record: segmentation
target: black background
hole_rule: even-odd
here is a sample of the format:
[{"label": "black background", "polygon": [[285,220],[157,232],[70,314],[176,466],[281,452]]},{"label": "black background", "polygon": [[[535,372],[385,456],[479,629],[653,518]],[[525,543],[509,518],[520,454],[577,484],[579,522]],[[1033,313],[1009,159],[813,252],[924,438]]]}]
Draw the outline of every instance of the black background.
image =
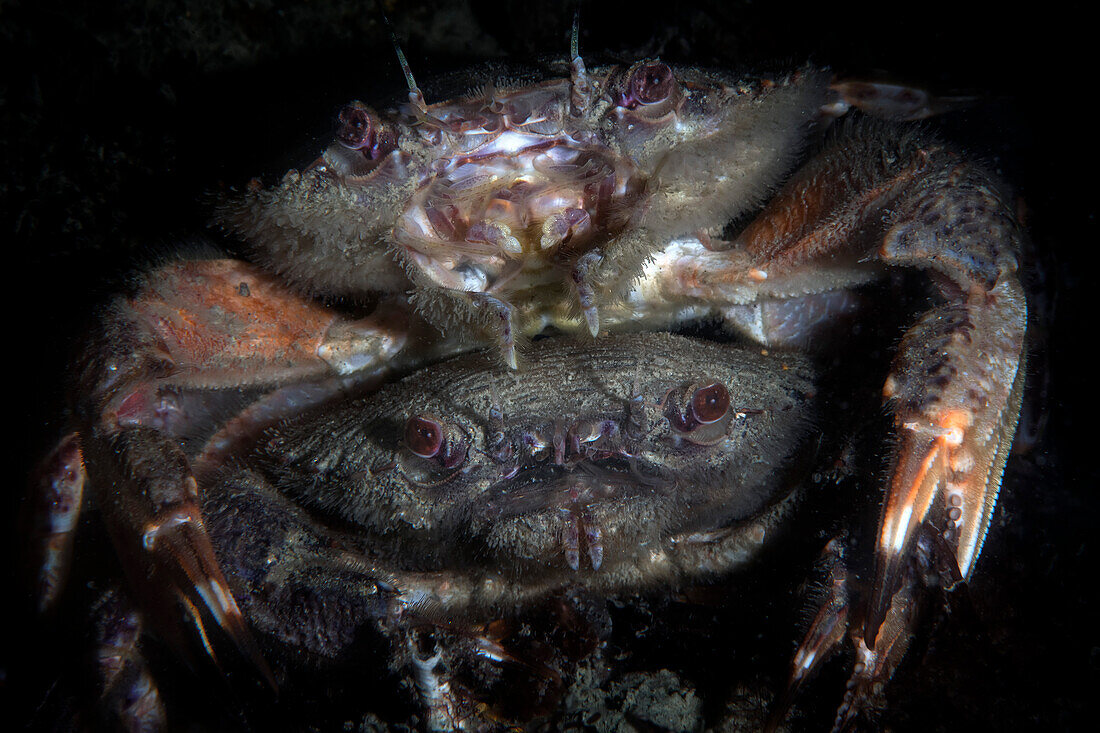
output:
[{"label": "black background", "polygon": [[[1094,601],[1097,553],[1090,527],[1097,517],[1095,448],[1097,402],[1091,373],[1097,237],[1094,46],[1082,6],[1046,4],[1020,11],[950,2],[792,5],[717,1],[584,4],[580,50],[587,56],[654,57],[716,66],[774,68],[811,60],[852,76],[881,75],[946,94],[978,93],[986,102],[938,121],[945,133],[1003,174],[1021,196],[1034,245],[1028,263],[1034,318],[1027,427],[1037,433],[1036,448],[1010,460],[1002,499],[971,590],[986,643],[974,658],[958,658],[954,680],[929,687],[937,695],[954,684],[991,725],[1033,730],[1078,728],[1096,690],[1100,665],[1099,609]],[[204,227],[217,190],[309,161],[330,133],[334,114],[347,99],[395,99],[404,83],[374,3],[356,4],[126,0],[108,4],[40,1],[0,4],[0,44],[8,53],[0,88],[0,207],[7,264],[8,420],[11,470],[4,493],[8,558],[16,558],[19,538],[15,530],[28,469],[63,429],[64,376],[73,345],[96,305],[126,281],[126,272],[189,245]],[[566,55],[574,4],[471,1],[385,4],[414,70],[421,79],[482,59]],[[38,655],[24,656],[21,642],[32,639],[17,627],[7,629],[0,669],[0,693],[25,721],[45,697],[30,669],[49,664]],[[946,706],[936,725],[951,728],[949,703],[916,691],[911,705]],[[11,561],[6,574],[13,609],[26,602]],[[897,684],[921,684],[919,661],[900,672]],[[27,629],[41,632],[28,617],[19,618]]]}]

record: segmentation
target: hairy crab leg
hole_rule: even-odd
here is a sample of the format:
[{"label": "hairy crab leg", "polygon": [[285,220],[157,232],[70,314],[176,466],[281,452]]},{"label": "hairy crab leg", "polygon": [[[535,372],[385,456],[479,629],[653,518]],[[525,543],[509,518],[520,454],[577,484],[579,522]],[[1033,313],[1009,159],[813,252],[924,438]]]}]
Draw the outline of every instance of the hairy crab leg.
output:
[{"label": "hairy crab leg", "polygon": [[576,297],[589,332],[594,337],[598,335],[600,322],[596,302],[595,290],[591,281],[592,271],[602,259],[602,253],[595,250],[580,257],[571,271],[570,276],[576,293]]},{"label": "hairy crab leg", "polygon": [[[988,529],[1018,417],[1022,387],[1027,304],[1016,270],[1022,235],[1009,205],[989,175],[915,133],[886,134],[880,127],[854,127],[792,177],[760,215],[724,250],[676,241],[660,254],[637,287],[654,311],[666,304],[698,303],[700,308],[759,307],[785,299],[798,305],[806,296],[845,288],[868,280],[888,266],[926,271],[942,301],[922,315],[904,335],[883,391],[893,414],[899,443],[890,471],[876,545],[876,568],[858,634],[874,660],[890,654],[914,614],[892,611],[911,584],[918,537],[922,530],[941,535],[958,578],[969,579]],[[750,334],[768,343],[781,333]],[[892,667],[875,667],[887,680]]]},{"label": "hairy crab leg", "polygon": [[189,400],[188,393],[207,389],[239,401],[267,393],[265,404],[221,430],[219,441],[245,443],[265,426],[299,409],[302,383],[318,386],[321,393],[308,395],[313,404],[342,395],[350,383],[375,376],[405,344],[400,324],[388,314],[350,322],[291,292],[269,276],[242,262],[218,260],[177,263],[152,272],[135,297],[114,303],[82,368],[83,391],[95,399],[78,407],[83,455],[110,533],[138,598],[161,634],[181,646],[185,654],[194,646],[172,622],[182,607],[207,654],[214,656],[212,629],[219,627],[272,685],[273,677],[252,637],[219,564],[203,523],[199,485],[180,440],[217,424],[218,401]]},{"label": "hairy crab leg", "polygon": [[902,121],[921,120],[973,104],[977,98],[964,96],[936,97],[923,89],[891,83],[846,79],[836,81],[829,86],[835,97],[823,107],[823,113],[829,116],[840,117],[854,107],[867,114],[883,119]]},{"label": "hairy crab leg", "polygon": [[143,622],[138,612],[131,607],[119,589],[111,589],[101,598],[95,609],[97,619],[96,638],[97,646],[96,665],[106,709],[117,717],[117,721],[122,729],[130,731],[159,731],[167,729],[167,718],[163,702],[148,664],[140,648],[140,640]]},{"label": "hairy crab leg", "polygon": [[844,543],[842,538],[834,538],[827,543],[823,555],[828,567],[828,585],[825,597],[792,660],[787,689],[774,705],[764,730],[769,733],[777,730],[801,688],[820,668],[845,639],[848,632],[851,609],[852,582],[844,558]]},{"label": "hairy crab leg", "polygon": [[499,340],[500,348],[504,362],[512,369],[517,369],[516,342],[514,323],[514,307],[505,301],[487,293],[481,292],[473,292],[468,294],[469,300],[474,308],[495,331]]},{"label": "hairy crab leg", "polygon": [[31,479],[30,495],[33,501],[29,568],[37,574],[34,580],[34,601],[39,612],[46,612],[55,605],[66,583],[71,565],[72,549],[82,505],[87,476],[77,433],[67,434],[38,466]]},{"label": "hairy crab leg", "polygon": [[1018,418],[1024,380],[1024,336],[1027,318],[1025,294],[1016,274],[1020,235],[1009,209],[989,179],[976,169],[958,165],[939,171],[918,195],[911,197],[897,223],[886,234],[879,255],[885,262],[930,267],[949,280],[940,286],[947,302],[924,315],[905,335],[883,392],[894,407],[901,443],[880,526],[874,587],[864,635],[873,639],[916,540],[916,534],[934,503],[946,513],[946,523],[938,528],[953,549],[961,579],[969,579],[987,533]]}]

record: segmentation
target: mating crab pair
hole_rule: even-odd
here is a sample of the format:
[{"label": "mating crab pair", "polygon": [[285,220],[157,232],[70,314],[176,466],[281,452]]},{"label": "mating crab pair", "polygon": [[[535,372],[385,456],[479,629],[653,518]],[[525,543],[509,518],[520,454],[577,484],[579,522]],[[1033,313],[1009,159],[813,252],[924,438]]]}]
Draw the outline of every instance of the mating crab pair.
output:
[{"label": "mating crab pair", "polygon": [[[654,61],[588,70],[575,49],[566,72],[531,85],[498,80],[465,99],[428,105],[410,77],[410,102],[384,115],[356,102],[341,111],[337,139],[312,166],[267,189],[258,183],[220,208],[221,223],[253,245],[260,266],[229,260],[180,262],[150,272],[134,295],[110,306],[77,371],[76,432],[63,441],[40,481],[56,510],[42,537],[42,597],[47,605],[62,585],[72,538],[71,514],[89,480],[140,608],[159,634],[187,653],[223,654],[223,634],[269,679],[269,650],[325,627],[323,610],[295,623],[275,611],[292,587],[345,611],[337,638],[358,625],[475,624],[571,585],[609,596],[730,570],[744,543],[760,543],[782,498],[745,489],[750,480],[730,462],[732,436],[753,422],[776,431],[773,465],[789,462],[790,450],[770,402],[739,403],[734,366],[779,386],[786,382],[735,349],[607,332],[662,331],[707,319],[771,348],[804,348],[817,342],[838,316],[863,317],[852,290],[899,268],[927,273],[936,301],[904,334],[883,390],[894,418],[896,450],[888,472],[873,576],[853,622],[842,572],[795,658],[794,688],[848,635],[859,658],[838,725],[851,720],[876,683],[889,679],[915,623],[915,598],[930,570],[952,582],[970,577],[990,521],[1020,406],[1026,306],[1016,269],[1022,234],[997,183],[981,169],[917,130],[867,118],[825,127],[854,103],[882,116],[919,117],[928,108],[908,90],[833,83],[827,73],[808,67],[779,77],[746,79]],[[434,728],[475,726],[435,667],[406,649]],[[123,695],[123,717],[156,725],[162,713],[154,684],[145,683]],[[477,347],[501,356],[503,369],[486,363],[420,368]],[[347,402],[401,372],[414,375],[365,402]],[[251,510],[250,526],[281,527],[253,538],[229,520]],[[369,310],[326,308],[321,295],[367,303]],[[482,637],[477,653],[500,661],[508,654]],[[566,337],[539,341],[526,357],[522,341],[550,331]],[[589,404],[580,396],[597,386],[606,400]],[[249,454],[257,469],[231,471]]]}]

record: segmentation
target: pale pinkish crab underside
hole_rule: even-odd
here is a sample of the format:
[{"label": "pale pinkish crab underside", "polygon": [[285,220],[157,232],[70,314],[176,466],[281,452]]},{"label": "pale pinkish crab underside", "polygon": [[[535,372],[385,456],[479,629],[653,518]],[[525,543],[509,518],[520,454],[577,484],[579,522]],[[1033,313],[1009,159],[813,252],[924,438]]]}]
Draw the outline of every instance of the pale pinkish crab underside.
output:
[{"label": "pale pinkish crab underside", "polygon": [[256,189],[223,210],[226,223],[247,238],[280,273],[314,291],[359,296],[413,290],[417,311],[444,329],[465,328],[472,339],[491,338],[499,343],[507,364],[516,367],[515,335],[534,335],[548,324],[599,333],[601,320],[631,318],[620,314],[601,316],[602,310],[619,304],[640,274],[642,263],[675,235],[713,229],[757,206],[789,168],[828,94],[828,74],[808,68],[773,80],[737,81],[718,73],[672,68],[656,60],[585,71],[577,60],[572,77],[515,89],[490,84],[478,96],[432,105],[411,104],[383,115],[357,102],[341,111],[338,138],[309,170],[289,173],[276,189]]}]

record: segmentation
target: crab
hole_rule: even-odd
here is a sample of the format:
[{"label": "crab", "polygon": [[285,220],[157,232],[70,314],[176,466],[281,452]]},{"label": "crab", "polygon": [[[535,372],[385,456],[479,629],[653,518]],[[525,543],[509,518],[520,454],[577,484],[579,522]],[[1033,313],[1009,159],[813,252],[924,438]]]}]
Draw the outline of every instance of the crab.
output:
[{"label": "crab", "polygon": [[[258,264],[232,260],[185,261],[161,266],[107,310],[76,371],[75,431],[61,442],[38,478],[48,511],[39,538],[41,603],[48,607],[62,589],[83,485],[89,483],[129,580],[128,591],[158,634],[187,656],[218,658],[227,638],[271,686],[278,685],[250,610],[257,603],[212,532],[208,504],[227,467],[276,439],[281,421],[331,408],[403,374],[436,375],[429,365],[478,348],[497,355],[503,370],[485,364],[477,373],[562,383],[566,373],[545,367],[545,348],[525,341],[552,332],[580,375],[610,332],[669,331],[705,321],[775,351],[823,349],[866,313],[859,295],[869,284],[899,271],[924,274],[933,302],[906,329],[882,385],[895,440],[866,589],[856,601],[843,568],[794,659],[789,695],[848,637],[858,657],[836,727],[848,725],[892,674],[913,631],[923,585],[952,586],[971,577],[991,521],[1023,391],[1026,302],[1017,271],[1023,234],[1001,185],[979,166],[917,128],[880,118],[919,119],[934,109],[931,101],[908,89],[836,81],[821,68],[746,79],[719,72],[670,66],[656,59],[588,69],[577,50],[575,36],[569,64],[542,70],[545,81],[494,80],[464,98],[429,105],[406,66],[409,102],[383,114],[357,101],[341,110],[336,139],[312,165],[269,188],[257,181],[219,206],[218,222],[251,246]],[[613,569],[632,540],[625,526],[595,508],[606,496],[581,482],[561,504],[555,525],[521,548],[526,563],[555,570],[547,584],[623,591]],[[406,424],[397,471],[411,486],[466,479],[475,437],[450,434],[441,415]],[[552,451],[554,466],[591,452],[626,461],[633,452],[587,421],[525,438],[526,452]],[[380,604],[408,608],[410,594],[461,594],[465,576],[455,569],[430,588],[407,569],[386,563],[368,574]],[[393,510],[356,518],[409,556],[435,556],[419,534],[431,516]],[[712,396],[693,408],[663,415],[674,434],[701,430],[719,445],[735,421],[700,415],[724,399]],[[455,721],[437,682],[422,683],[430,719],[443,729]],[[730,529],[723,509],[714,506],[715,522],[699,529],[711,544]],[[464,615],[462,601],[447,600],[440,613],[447,624]],[[504,598],[521,597],[533,584],[505,578]],[[724,372],[729,353],[702,365],[681,356],[701,372]],[[636,341],[622,342],[635,370],[646,366]],[[360,552],[392,552],[340,535]],[[524,466],[496,455],[505,473]],[[659,535],[674,545],[686,526]],[[329,512],[345,501],[332,496],[319,505]],[[515,545],[493,568],[516,559]],[[132,628],[124,613],[112,628]],[[668,405],[680,382],[657,402]],[[329,430],[306,420],[304,431]]]},{"label": "crab", "polygon": [[[809,436],[818,396],[811,363],[796,355],[766,357],[741,347],[661,333],[611,336],[591,343],[559,338],[539,340],[527,354],[537,371],[512,372],[482,352],[428,366],[369,395],[280,423],[234,468],[208,484],[202,498],[204,524],[244,616],[290,695],[305,671],[323,670],[341,692],[334,704],[346,709],[349,693],[378,704],[369,689],[355,693],[366,638],[391,650],[392,659],[365,673],[372,678],[388,667],[411,675],[425,707],[422,720],[429,730],[471,729],[540,712],[553,720],[566,677],[598,663],[600,601],[663,593],[666,588],[734,572],[773,544],[798,503],[802,474],[813,458],[799,455]],[[524,702],[500,698],[501,675],[529,676]],[[581,653],[552,647],[551,639],[560,634],[583,637]],[[571,618],[548,624],[539,614],[558,607]],[[140,654],[118,654],[140,670]],[[152,707],[145,698],[132,717]]]}]

